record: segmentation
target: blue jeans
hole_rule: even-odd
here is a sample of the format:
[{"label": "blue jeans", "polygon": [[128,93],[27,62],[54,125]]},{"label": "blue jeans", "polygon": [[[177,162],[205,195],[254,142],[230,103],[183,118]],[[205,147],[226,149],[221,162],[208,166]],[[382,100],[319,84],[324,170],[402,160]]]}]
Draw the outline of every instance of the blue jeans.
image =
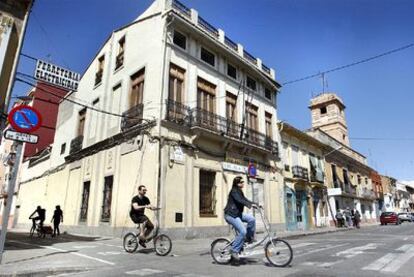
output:
[{"label": "blue jeans", "polygon": [[[226,222],[234,227],[238,233],[232,245],[232,252],[235,253],[240,253],[243,246],[244,240],[246,236],[248,239],[252,239],[254,237],[256,224],[255,222],[255,218],[250,214],[245,214],[243,213],[241,218],[237,217],[235,218],[229,215],[225,215],[225,218]],[[248,223],[247,224],[247,230],[243,223],[244,222]]]}]

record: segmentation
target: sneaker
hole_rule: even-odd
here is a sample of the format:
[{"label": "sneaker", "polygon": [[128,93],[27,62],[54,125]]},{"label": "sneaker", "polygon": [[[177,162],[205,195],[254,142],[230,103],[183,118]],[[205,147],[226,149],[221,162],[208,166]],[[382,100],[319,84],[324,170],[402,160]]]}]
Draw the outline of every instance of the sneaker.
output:
[{"label": "sneaker", "polygon": [[231,256],[231,265],[235,266],[239,266],[240,264],[240,258],[238,253],[233,253],[232,251]]},{"label": "sneaker", "polygon": [[253,238],[249,238],[251,239],[246,239],[246,243],[248,244],[252,244],[256,242],[257,242],[257,240]]},{"label": "sneaker", "polygon": [[139,240],[139,244],[144,248],[146,248],[146,246],[145,241],[141,240]]}]

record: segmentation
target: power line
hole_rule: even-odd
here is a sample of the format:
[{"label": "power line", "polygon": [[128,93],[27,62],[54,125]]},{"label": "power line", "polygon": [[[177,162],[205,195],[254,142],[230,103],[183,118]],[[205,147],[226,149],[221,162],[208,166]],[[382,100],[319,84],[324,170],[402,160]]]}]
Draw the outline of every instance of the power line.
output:
[{"label": "power line", "polygon": [[340,66],[321,72],[317,73],[304,77],[300,78],[290,81],[282,83],[282,85],[285,85],[294,83],[310,79],[316,77],[320,76],[323,74],[331,73],[337,71],[357,65],[371,61],[397,52],[405,50],[414,46],[414,42],[406,45],[380,54],[367,58],[348,64]]}]

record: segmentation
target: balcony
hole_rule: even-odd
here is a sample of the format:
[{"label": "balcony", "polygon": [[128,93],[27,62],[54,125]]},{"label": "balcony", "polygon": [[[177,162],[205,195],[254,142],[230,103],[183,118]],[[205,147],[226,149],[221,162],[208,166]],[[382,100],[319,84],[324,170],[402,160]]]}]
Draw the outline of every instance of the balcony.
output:
[{"label": "balcony", "polygon": [[368,188],[360,188],[359,192],[359,196],[363,198],[369,199],[373,199],[377,198],[376,195],[373,190],[369,190]]},{"label": "balcony", "polygon": [[186,20],[192,21],[202,30],[211,36],[219,42],[227,46],[230,50],[235,52],[235,54],[239,55],[247,62],[251,63],[265,74],[274,78],[273,74],[271,69],[265,65],[260,66],[258,62],[257,63],[257,58],[252,55],[243,49],[243,53],[239,53],[239,48],[237,43],[236,43],[228,37],[224,35],[224,40],[220,37],[218,28],[217,28],[212,25],[206,20],[199,16],[192,16],[192,10],[187,7],[183,4],[177,0],[172,0],[171,4],[171,8],[179,15],[183,16]]},{"label": "balcony", "polygon": [[140,124],[142,122],[143,116],[143,104],[138,104],[123,113],[122,112],[121,130],[124,131],[133,127]]},{"label": "balcony", "polygon": [[115,66],[115,70],[119,69],[123,64],[124,62],[124,53],[119,53],[116,57]]},{"label": "balcony", "polygon": [[308,169],[300,166],[298,166],[297,165],[292,167],[292,172],[293,178],[297,178],[306,180],[310,180],[309,179]]},{"label": "balcony", "polygon": [[99,70],[101,71],[96,72],[95,77],[95,86],[101,83],[102,81],[103,74],[103,70]]},{"label": "balcony", "polygon": [[70,144],[70,154],[76,153],[77,152],[81,150],[83,146],[83,135],[81,135],[73,139],[72,140]]},{"label": "balcony", "polygon": [[167,109],[166,120],[172,122],[192,128],[198,128],[210,131],[219,135],[227,137],[263,148],[271,152],[276,155],[278,155],[278,144],[269,137],[257,131],[247,128],[242,128],[241,124],[239,124],[229,119],[199,108],[190,109],[189,107],[177,102],[171,100],[167,100]]}]

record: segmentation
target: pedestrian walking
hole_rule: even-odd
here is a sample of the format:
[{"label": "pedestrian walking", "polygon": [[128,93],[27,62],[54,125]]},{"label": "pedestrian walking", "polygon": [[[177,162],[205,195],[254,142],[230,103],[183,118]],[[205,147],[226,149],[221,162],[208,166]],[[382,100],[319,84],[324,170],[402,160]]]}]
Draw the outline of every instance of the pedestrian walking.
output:
[{"label": "pedestrian walking", "polygon": [[52,237],[55,237],[57,232],[58,237],[60,235],[60,231],[59,226],[62,221],[63,223],[63,212],[60,207],[60,205],[57,205],[52,218],[51,222],[53,222],[54,228]]},{"label": "pedestrian walking", "polygon": [[354,226],[359,229],[360,228],[360,224],[359,226],[360,222],[361,216],[358,210],[356,209],[355,208],[354,215]]}]

